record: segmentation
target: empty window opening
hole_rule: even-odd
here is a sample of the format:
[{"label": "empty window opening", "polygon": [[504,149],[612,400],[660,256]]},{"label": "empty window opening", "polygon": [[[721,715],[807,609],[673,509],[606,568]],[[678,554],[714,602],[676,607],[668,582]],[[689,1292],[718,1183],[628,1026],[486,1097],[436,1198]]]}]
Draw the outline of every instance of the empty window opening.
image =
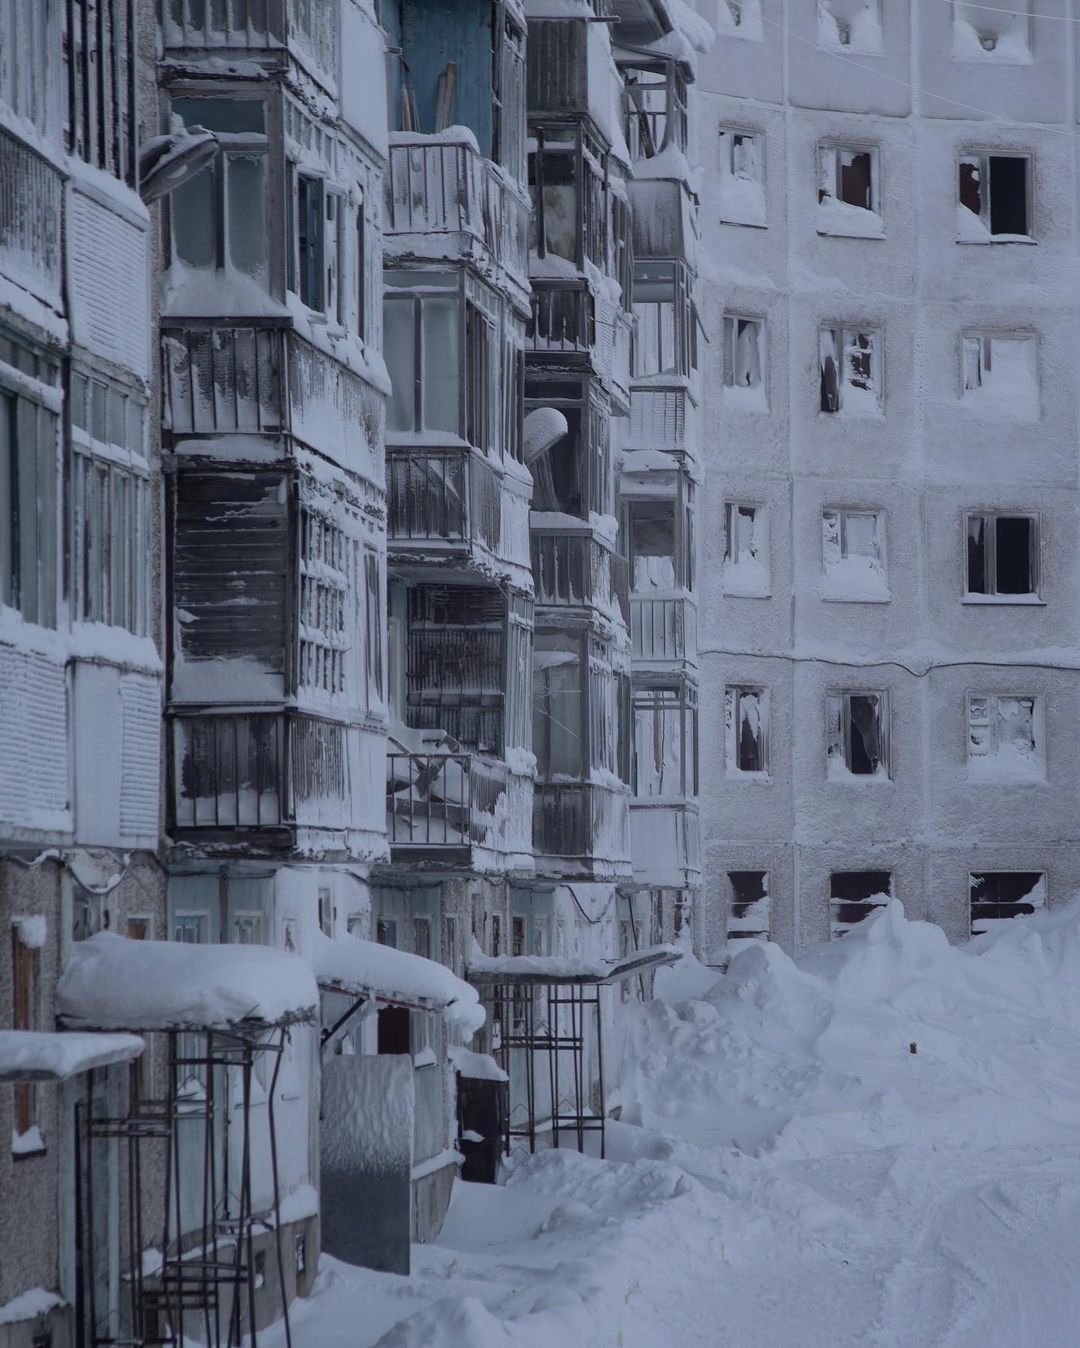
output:
[{"label": "empty window opening", "polygon": [[377,1014],[377,1053],[382,1054],[407,1054],[411,1053],[410,1036],[410,1013],[407,1007],[393,1006],[385,1006],[380,1008]]},{"label": "empty window opening", "polygon": [[822,513],[823,562],[825,582],[823,593],[826,598],[848,600],[878,600],[888,598],[885,551],[885,521],[882,511],[830,507]]},{"label": "empty window opening", "polygon": [[963,0],[953,0],[952,56],[958,60],[1013,62],[1025,63],[1031,60],[1031,0],[1010,0],[1009,5],[990,6],[984,3],[967,3]]},{"label": "empty window opening", "polygon": [[397,949],[398,943],[398,925],[396,919],[385,916],[379,916],[376,921],[376,943]]},{"label": "empty window opening", "polygon": [[892,896],[892,875],[890,871],[868,870],[833,872],[830,876],[830,900],[831,938],[836,939],[842,937],[853,927],[878,909],[884,907]]},{"label": "empty window opening", "polygon": [[969,874],[969,887],[972,936],[985,934],[1001,924],[1020,916],[1030,915],[1046,906],[1046,877],[1044,872],[993,871]]},{"label": "empty window opening", "polygon": [[1043,779],[1044,771],[1040,699],[1032,695],[972,693],[967,698],[967,750],[969,777],[986,780],[1013,779]]},{"label": "empty window opening", "polygon": [[729,890],[727,937],[729,943],[747,940],[769,940],[771,932],[769,874],[765,871],[729,871],[727,875]]},{"label": "empty window opening", "polygon": [[817,38],[818,46],[828,49],[841,49],[854,52],[881,52],[882,46],[880,0],[818,0],[818,17]]},{"label": "empty window opening", "polygon": [[768,547],[768,531],[765,507],[756,504],[730,501],[725,503],[725,539],[723,571],[723,589],[726,594],[763,597],[768,595],[770,585]]},{"label": "empty window opening", "polygon": [[880,410],[879,336],[875,331],[841,327],[825,327],[820,332],[820,410],[827,413],[850,412],[861,414],[877,414]]},{"label": "empty window opening", "polygon": [[984,333],[966,333],[962,338],[963,372],[963,400],[976,410],[984,408],[994,414],[1025,418],[1038,417],[1038,386],[1035,336],[1029,333],[988,334]]},{"label": "empty window opening", "polygon": [[673,590],[679,582],[677,574],[676,506],[675,500],[639,500],[631,498],[627,507],[628,544],[630,552],[631,574],[631,589],[635,592],[654,590]]},{"label": "empty window opening", "polygon": [[1035,514],[1003,514],[980,513],[967,515],[966,528],[967,558],[967,598],[1014,596],[1023,599],[1037,599],[1039,588],[1039,519]]},{"label": "empty window opening", "polygon": [[638,798],[673,797],[680,798],[697,794],[697,710],[696,695],[693,690],[677,687],[644,687],[633,690],[633,793]]},{"label": "empty window opening", "polygon": [[962,241],[1022,241],[1031,237],[1031,156],[1023,154],[968,153],[959,160],[959,236]]},{"label": "empty window opening", "polygon": [[760,319],[729,315],[724,316],[723,331],[723,377],[726,388],[754,396],[753,400],[764,407],[764,324]]},{"label": "empty window opening", "polygon": [[719,215],[722,222],[764,227],[766,223],[766,205],[764,175],[764,139],[760,133],[726,127],[719,132]]},{"label": "empty window opening", "polygon": [[725,689],[725,758],[728,774],[764,776],[768,771],[769,699],[767,690],[761,687],[733,686]]},{"label": "empty window opening", "polygon": [[889,774],[889,698],[885,691],[838,691],[827,694],[827,775],[830,780],[843,780],[853,776],[887,778]]}]

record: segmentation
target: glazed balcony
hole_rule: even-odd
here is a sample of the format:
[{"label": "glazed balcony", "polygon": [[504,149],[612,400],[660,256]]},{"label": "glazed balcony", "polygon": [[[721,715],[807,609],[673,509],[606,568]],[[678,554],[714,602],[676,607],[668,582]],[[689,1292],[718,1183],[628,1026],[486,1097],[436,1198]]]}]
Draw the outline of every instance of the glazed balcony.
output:
[{"label": "glazed balcony", "polygon": [[297,827],[343,829],[349,826],[347,726],[291,711],[180,714],[169,717],[172,768],[170,830],[177,839],[188,837],[209,841],[241,841],[244,834],[257,833],[269,847],[287,842],[290,832]]},{"label": "glazed balcony", "polygon": [[390,147],[386,184],[386,214],[383,243],[388,262],[403,258],[458,260],[464,258],[493,263],[508,273],[524,298],[527,285],[528,205],[520,190],[490,161],[479,156],[472,140],[453,141],[414,133],[394,133]]}]

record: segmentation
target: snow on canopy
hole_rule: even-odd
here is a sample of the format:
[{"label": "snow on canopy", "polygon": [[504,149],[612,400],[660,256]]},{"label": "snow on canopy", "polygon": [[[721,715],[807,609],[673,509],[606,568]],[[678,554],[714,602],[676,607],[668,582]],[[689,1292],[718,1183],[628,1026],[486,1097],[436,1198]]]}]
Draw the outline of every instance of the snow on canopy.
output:
[{"label": "snow on canopy", "polygon": [[618,981],[652,967],[674,963],[682,958],[683,952],[672,944],[658,944],[637,950],[617,960],[598,957],[565,957],[557,955],[488,956],[475,947],[470,955],[468,973],[486,983],[506,982],[568,982],[597,983]]},{"label": "snow on canopy", "polygon": [[485,1015],[476,990],[440,963],[411,953],[349,935],[330,938],[320,931],[311,933],[311,963],[320,986],[356,995],[369,994],[379,1001],[428,1006],[441,1011],[446,1020],[470,1037],[484,1024]]},{"label": "snow on canopy", "polygon": [[61,1081],[79,1073],[133,1059],[143,1053],[144,1041],[134,1034],[0,1030],[0,1082]]},{"label": "snow on canopy", "polygon": [[318,1002],[318,989],[309,966],[296,955],[261,945],[226,945],[130,940],[108,932],[101,932],[74,945],[57,987],[58,1018],[68,1026],[150,1031],[173,1029],[211,1030],[235,1028],[243,1024],[272,1026],[313,1018]]}]

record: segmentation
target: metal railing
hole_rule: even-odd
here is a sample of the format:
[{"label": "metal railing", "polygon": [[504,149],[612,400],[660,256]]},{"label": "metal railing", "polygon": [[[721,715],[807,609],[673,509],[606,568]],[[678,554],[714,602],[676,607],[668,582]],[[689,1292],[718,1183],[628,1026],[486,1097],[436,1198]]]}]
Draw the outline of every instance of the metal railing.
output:
[{"label": "metal railing", "polygon": [[588,534],[550,531],[534,529],[530,538],[531,557],[537,604],[551,606],[594,607],[614,618],[629,623],[628,570],[626,559],[609,551]]},{"label": "metal railing", "polygon": [[597,335],[593,296],[584,285],[548,284],[534,279],[531,303],[531,313],[526,332],[526,348],[533,351],[579,352],[588,353],[596,343]]},{"label": "metal railing", "polygon": [[478,846],[505,851],[506,841],[506,811],[498,809],[499,800],[507,791],[508,769],[504,763],[469,753],[388,753],[387,758],[387,836],[392,846]]},{"label": "metal railing", "polygon": [[489,462],[467,449],[431,449],[409,446],[391,446],[387,448],[388,538],[398,541],[478,542],[495,553],[500,546],[500,483]]}]

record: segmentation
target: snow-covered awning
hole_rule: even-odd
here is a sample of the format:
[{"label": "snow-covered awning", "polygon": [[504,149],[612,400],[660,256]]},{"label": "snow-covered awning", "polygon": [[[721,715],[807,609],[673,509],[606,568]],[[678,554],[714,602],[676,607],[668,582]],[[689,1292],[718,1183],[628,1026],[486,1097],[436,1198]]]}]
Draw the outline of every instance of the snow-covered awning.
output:
[{"label": "snow-covered awning", "polygon": [[0,1032],[0,1082],[62,1081],[77,1074],[131,1060],[140,1055],[144,1048],[144,1041],[134,1034],[7,1030]]},{"label": "snow-covered awning", "polygon": [[324,989],[389,1003],[437,1011],[470,1037],[484,1022],[485,1014],[475,989],[441,964],[426,958],[350,935],[331,938],[319,931],[313,934],[311,960],[319,986]]},{"label": "snow-covered awning", "polygon": [[513,985],[599,985],[616,983],[662,966],[676,963],[682,956],[682,951],[674,945],[663,944],[643,948],[619,959],[585,958],[569,958],[553,955],[492,957],[475,952],[470,959],[466,975],[475,986]]},{"label": "snow-covered awning", "polygon": [[310,967],[299,956],[267,946],[204,944],[130,940],[108,932],[101,932],[74,945],[57,987],[58,1019],[66,1026],[116,1030],[223,1030],[248,1033],[314,1018],[319,994]]}]

